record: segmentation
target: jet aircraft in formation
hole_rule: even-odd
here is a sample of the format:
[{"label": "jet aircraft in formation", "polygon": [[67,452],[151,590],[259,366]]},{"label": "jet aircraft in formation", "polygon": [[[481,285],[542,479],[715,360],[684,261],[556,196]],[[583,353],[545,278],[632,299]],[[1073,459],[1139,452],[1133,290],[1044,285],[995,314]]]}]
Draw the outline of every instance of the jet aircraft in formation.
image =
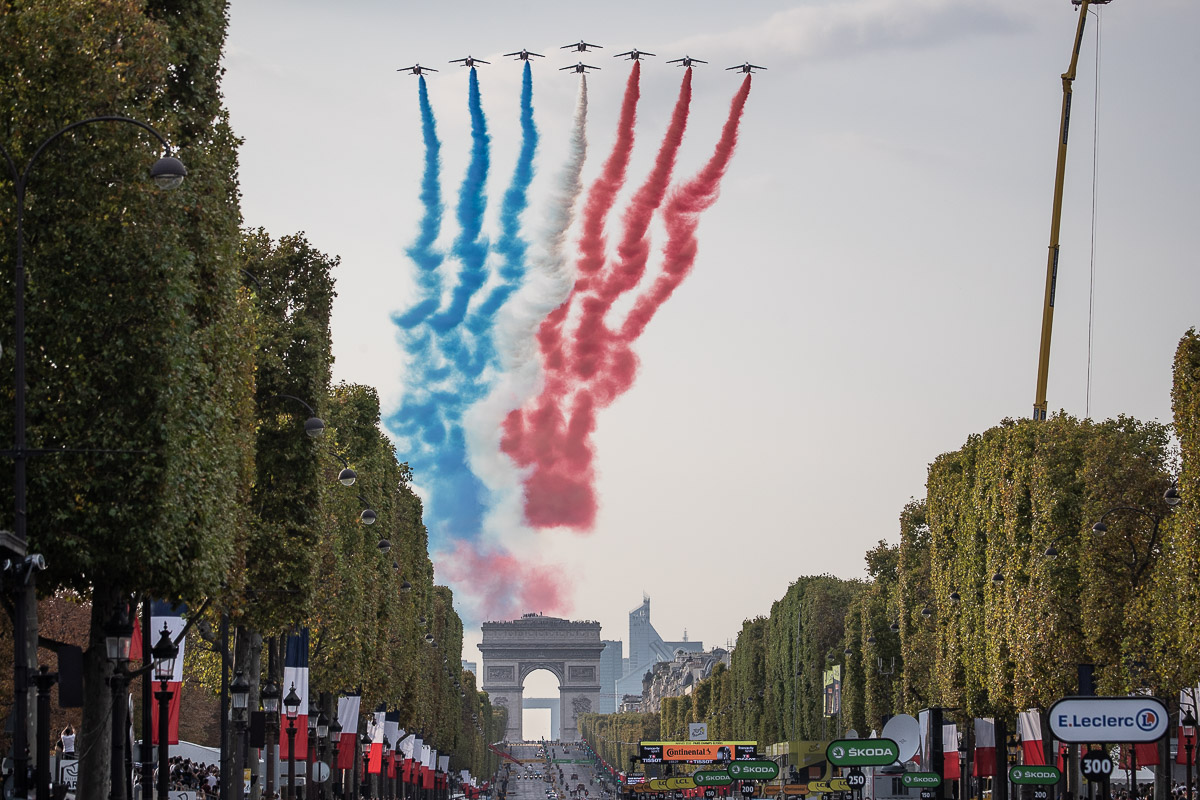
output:
[{"label": "jet aircraft in formation", "polygon": [[577,62],[577,64],[560,68],[560,70],[572,70],[576,73],[586,74],[586,71],[590,69],[601,69],[598,67],[584,64],[581,62]]},{"label": "jet aircraft in formation", "polygon": [[448,63],[459,63],[463,66],[474,68],[476,64],[491,64],[489,62],[469,56],[464,58],[450,60]]},{"label": "jet aircraft in formation", "polygon": [[638,61],[643,56],[654,56],[655,54],[634,48],[630,51],[624,52],[625,53],[614,54],[614,57],[628,57],[628,60]]},{"label": "jet aircraft in formation", "polygon": [[750,64],[749,62],[745,62],[741,65],[737,65],[726,68],[728,70],[737,70],[743,73],[753,73],[755,69],[764,70],[767,68],[761,66]]},{"label": "jet aircraft in formation", "polygon": [[[635,49],[613,55],[619,58],[623,57],[628,60],[639,61],[644,56],[652,56],[656,54]],[[544,58],[542,54],[535,53],[526,49],[522,49],[511,53],[504,54],[505,57],[513,57],[517,60],[528,61],[532,57]],[[588,52],[590,48],[601,48],[602,46],[580,40],[578,43],[565,45],[560,48],[580,52]],[[729,67],[726,70],[749,74],[757,70],[765,70],[765,67],[746,62],[742,64]],[[707,64],[708,62],[685,55],[684,57],[667,61],[668,64],[676,64],[689,68],[694,64]],[[421,75],[427,72],[438,72],[435,68],[424,67],[417,63],[409,67],[401,68],[397,70],[415,75]],[[470,56],[453,60],[448,63],[456,63],[472,68],[479,64],[489,64],[489,62]],[[576,73],[585,74],[589,70],[598,70],[598,67],[578,62],[576,64],[560,68],[563,71],[570,70]]]},{"label": "jet aircraft in formation", "polygon": [[561,46],[560,49],[570,49],[576,52],[588,52],[588,48],[595,48],[602,49],[602,46],[588,43],[582,40],[577,43]]},{"label": "jet aircraft in formation", "polygon": [[527,61],[531,56],[538,57],[545,57],[541,54],[534,53],[525,49],[523,49],[516,52],[504,54],[504,57],[516,57],[517,60]]}]

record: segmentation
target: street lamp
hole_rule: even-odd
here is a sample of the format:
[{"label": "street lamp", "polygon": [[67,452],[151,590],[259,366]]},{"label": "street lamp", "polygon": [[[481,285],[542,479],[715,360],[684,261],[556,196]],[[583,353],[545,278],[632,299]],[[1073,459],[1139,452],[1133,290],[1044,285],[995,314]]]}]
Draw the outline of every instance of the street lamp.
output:
[{"label": "street lamp", "polygon": [[369,759],[372,742],[371,737],[363,733],[360,740],[362,763],[361,769],[358,772],[366,783],[367,787],[365,794],[371,796],[369,789],[370,779],[368,768]]},{"label": "street lamp", "polygon": [[1192,800],[1193,756],[1193,751],[1197,721],[1192,712],[1191,708],[1187,708],[1184,718],[1180,720],[1184,742],[1186,762],[1185,789],[1185,800]]},{"label": "street lamp", "polygon": [[342,727],[336,715],[330,722],[328,731],[332,749],[331,777],[335,768],[337,771],[338,779],[335,783],[331,783],[331,793],[335,798],[340,796],[344,793],[342,785],[343,775],[341,770],[339,760],[340,752],[340,742],[342,731]]},{"label": "street lamp", "polygon": [[133,628],[124,603],[122,601],[105,627],[106,654],[113,667],[110,683],[112,691],[112,734],[110,771],[111,775],[111,800],[125,800],[124,744],[126,717],[126,706],[124,698],[128,677],[126,667],[130,659]]},{"label": "street lamp", "polygon": [[[316,733],[318,748],[318,762],[324,763],[326,744],[329,734],[329,722],[323,710],[321,710],[317,719],[316,726]],[[318,781],[320,785],[318,792],[320,797],[324,800],[325,796],[325,781],[320,779],[318,774]]]},{"label": "street lamp", "polygon": [[[160,689],[154,696],[158,703],[159,714],[158,729],[158,781],[157,786],[158,800],[168,800],[169,788],[169,762],[168,758],[169,718],[169,703],[174,693],[168,690],[167,685],[173,679],[175,662],[178,655],[178,647],[173,641],[165,621],[158,641],[151,650],[154,666],[155,678],[160,682]],[[149,793],[148,785],[143,798],[148,797]],[[143,731],[143,736],[148,738],[148,734]]]},{"label": "street lamp", "polygon": [[296,396],[285,394],[276,394],[264,399],[265,402],[275,399],[288,399],[300,404],[308,411],[311,416],[305,421],[304,426],[305,433],[311,438],[319,438],[323,433],[326,427],[325,423],[317,416],[315,411],[308,403]]},{"label": "street lamp", "polygon": [[235,767],[231,782],[239,789],[233,796],[240,797],[242,793],[240,789],[246,767],[247,733],[247,707],[250,690],[250,685],[241,669],[235,671],[235,676],[229,687],[236,740],[235,747]]},{"label": "street lamp", "polygon": [[386,800],[390,800],[391,796],[391,781],[388,767],[391,754],[391,744],[385,733],[382,742],[382,754],[380,775],[381,785],[381,794]]},{"label": "street lamp", "polygon": [[293,800],[298,796],[295,790],[295,747],[296,721],[301,700],[295,690],[295,686],[293,682],[289,691],[283,702],[286,716],[288,720],[287,734],[289,743],[288,766],[288,797]]},{"label": "street lamp", "polygon": [[[14,586],[12,616],[14,622],[13,639],[14,675],[12,752],[14,761],[13,796],[26,797],[28,790],[28,671],[30,656],[27,646],[27,619],[31,612],[36,620],[35,569],[45,568],[40,556],[27,555],[27,459],[38,452],[27,450],[26,393],[26,360],[24,230],[25,195],[33,166],[49,145],[68,132],[85,125],[103,122],[131,124],[152,134],[169,154],[170,148],[165,138],[145,122],[118,115],[103,115],[80,120],[60,128],[39,144],[23,168],[18,168],[8,151],[1,145],[0,150],[14,184],[16,205],[15,224],[15,315],[11,341],[14,348],[14,445],[10,452],[14,461],[14,531],[0,533],[0,556],[9,558],[25,572],[25,581]],[[180,160],[165,154],[151,169],[151,177],[160,188],[173,188],[181,183],[187,171]]]},{"label": "street lamp", "polygon": [[316,744],[318,716],[319,712],[310,699],[307,716],[307,731],[308,735],[306,753],[306,787],[305,796],[310,800],[315,800],[316,794],[314,783],[314,763],[316,759]]},{"label": "street lamp", "polygon": [[279,712],[280,697],[281,693],[279,687],[272,678],[269,678],[260,693],[268,736],[266,759],[266,791],[268,796],[275,793],[278,734],[280,721]]}]

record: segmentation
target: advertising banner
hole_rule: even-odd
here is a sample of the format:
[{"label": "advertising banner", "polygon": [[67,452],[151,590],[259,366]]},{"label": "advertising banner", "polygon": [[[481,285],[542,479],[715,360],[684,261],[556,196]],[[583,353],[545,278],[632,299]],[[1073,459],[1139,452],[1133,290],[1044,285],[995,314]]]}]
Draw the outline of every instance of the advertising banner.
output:
[{"label": "advertising banner", "polygon": [[826,752],[829,762],[835,766],[885,766],[893,763],[899,759],[899,747],[896,742],[890,739],[879,738],[863,740],[836,740],[830,743]]},{"label": "advertising banner", "polygon": [[757,758],[756,742],[752,741],[665,742],[647,742],[639,742],[639,750],[643,763],[684,762],[703,764],[721,763],[737,760],[753,760]]},{"label": "advertising banner", "polygon": [[1167,733],[1169,721],[1167,711],[1159,700],[1149,697],[1069,697],[1056,701],[1048,713],[1051,731],[1060,741],[1072,743],[1141,743],[1158,741]]},{"label": "advertising banner", "polygon": [[841,665],[837,665],[825,670],[823,674],[824,700],[824,716],[829,717],[838,716],[840,712],[841,672]]}]

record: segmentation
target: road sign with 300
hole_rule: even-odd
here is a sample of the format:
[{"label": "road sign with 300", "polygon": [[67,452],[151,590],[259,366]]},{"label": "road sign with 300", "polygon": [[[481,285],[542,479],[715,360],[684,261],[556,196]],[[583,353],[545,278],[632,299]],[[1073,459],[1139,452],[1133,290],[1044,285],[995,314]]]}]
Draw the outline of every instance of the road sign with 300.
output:
[{"label": "road sign with 300", "polygon": [[1081,771],[1086,779],[1093,782],[1102,782],[1108,780],[1113,769],[1113,763],[1111,757],[1103,750],[1094,749],[1086,752],[1080,762]]}]

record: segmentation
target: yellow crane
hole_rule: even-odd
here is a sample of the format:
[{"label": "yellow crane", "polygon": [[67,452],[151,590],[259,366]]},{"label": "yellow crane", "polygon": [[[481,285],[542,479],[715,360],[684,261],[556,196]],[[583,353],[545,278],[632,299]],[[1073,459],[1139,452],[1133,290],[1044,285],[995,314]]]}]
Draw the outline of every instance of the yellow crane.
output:
[{"label": "yellow crane", "polygon": [[1045,420],[1047,413],[1047,401],[1046,397],[1056,284],[1059,256],[1059,238],[1072,94],[1072,85],[1075,78],[1089,6],[1106,4],[1112,0],[1071,0],[1079,9],[1079,19],[1068,71],[1062,75],[1063,97],[1050,235],[1035,400],[1033,414],[1034,420]]}]

